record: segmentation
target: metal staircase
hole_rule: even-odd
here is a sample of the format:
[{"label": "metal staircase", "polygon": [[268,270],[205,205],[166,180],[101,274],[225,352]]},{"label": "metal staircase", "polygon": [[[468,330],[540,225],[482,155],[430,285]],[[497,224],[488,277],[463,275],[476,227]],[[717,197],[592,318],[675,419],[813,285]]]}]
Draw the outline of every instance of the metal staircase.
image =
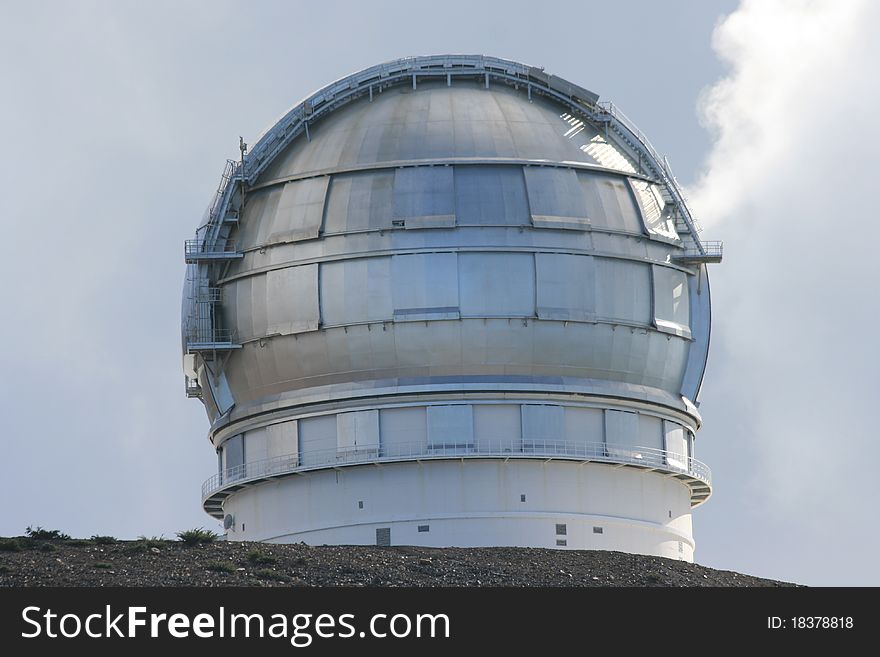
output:
[{"label": "metal staircase", "polygon": [[[237,227],[243,205],[245,182],[241,173],[243,169],[241,164],[228,160],[215,195],[196,234],[195,239],[186,240],[184,246],[184,259],[188,266],[186,287],[189,292],[186,298],[186,312],[183,335],[186,353],[196,355],[196,362],[205,363],[216,360],[241,347],[237,341],[234,329],[223,326],[223,290],[217,283],[231,262],[244,257],[230,237],[233,229]],[[190,375],[185,376],[186,395],[190,397],[202,397],[202,390],[199,381]]]}]

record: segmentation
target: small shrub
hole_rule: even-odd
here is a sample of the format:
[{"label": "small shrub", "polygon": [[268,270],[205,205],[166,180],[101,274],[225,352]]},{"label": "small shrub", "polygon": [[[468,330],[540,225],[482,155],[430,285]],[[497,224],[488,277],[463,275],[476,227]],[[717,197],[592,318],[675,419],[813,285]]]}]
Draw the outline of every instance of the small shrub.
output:
[{"label": "small shrub", "polygon": [[40,526],[35,527],[29,526],[26,529],[26,535],[32,539],[43,540],[69,540],[71,537],[67,534],[63,533],[58,530],[49,530],[45,529]]},{"label": "small shrub", "polygon": [[284,583],[290,579],[287,575],[283,574],[271,569],[261,569],[254,572],[254,576],[265,580],[283,581]]},{"label": "small shrub", "polygon": [[3,564],[4,565],[0,565],[0,575],[2,575],[7,574],[11,572],[9,567],[7,565]]},{"label": "small shrub", "polygon": [[179,540],[188,546],[194,546],[199,544],[214,543],[219,536],[215,532],[201,528],[197,528],[179,532],[176,534]]},{"label": "small shrub", "polygon": [[233,573],[237,570],[235,565],[227,562],[209,562],[205,564],[205,568],[210,571],[221,573]]},{"label": "small shrub", "polygon": [[50,552],[58,550],[55,545],[48,542],[46,542],[39,545],[39,551],[44,552]]},{"label": "small shrub", "polygon": [[143,549],[147,549],[155,547],[157,548],[162,547],[166,540],[163,536],[155,537],[157,536],[147,537],[141,534],[137,540]]},{"label": "small shrub", "polygon": [[250,551],[246,557],[249,564],[254,565],[271,565],[277,563],[277,557],[267,554],[259,550]]},{"label": "small shrub", "polygon": [[21,544],[18,539],[12,538],[5,538],[0,540],[0,551],[11,552],[19,552],[23,550],[23,546]]},{"label": "small shrub", "polygon": [[102,562],[94,563],[94,567],[97,569],[110,569],[113,567],[111,563]]},{"label": "small shrub", "polygon": [[109,545],[114,544],[118,542],[116,538],[112,536],[97,535],[93,535],[90,539],[92,543],[99,545]]}]

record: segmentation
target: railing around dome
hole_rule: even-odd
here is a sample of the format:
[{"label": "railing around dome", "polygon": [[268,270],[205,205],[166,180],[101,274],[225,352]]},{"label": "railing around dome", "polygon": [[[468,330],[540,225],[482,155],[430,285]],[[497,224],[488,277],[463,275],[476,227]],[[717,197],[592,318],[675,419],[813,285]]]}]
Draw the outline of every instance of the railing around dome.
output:
[{"label": "railing around dome", "polygon": [[411,80],[414,89],[418,78],[446,78],[449,84],[453,78],[477,76],[485,78],[487,88],[490,79],[523,86],[531,99],[532,92],[556,99],[594,123],[610,123],[617,133],[629,142],[631,147],[644,152],[651,167],[666,186],[699,248],[699,225],[688,209],[681,188],[671,171],[665,157],[661,156],[644,134],[617,106],[610,102],[598,102],[599,95],[537,68],[513,61],[484,55],[433,55],[399,59],[372,66],[338,80],[317,91],[289,110],[262,134],[246,159],[244,172],[232,171],[232,177],[239,175],[252,184],[282,150],[294,139],[308,130],[308,125],[353,100],[368,95],[372,99],[375,92],[385,87]]},{"label": "railing around dome", "polygon": [[674,476],[681,475],[703,482],[707,487],[711,485],[711,471],[707,465],[689,456],[663,449],[570,441],[546,440],[482,440],[470,443],[431,445],[422,440],[384,445],[342,447],[330,449],[306,451],[243,464],[226,469],[205,481],[202,487],[203,502],[224,488],[239,488],[244,485],[275,477],[313,470],[358,465],[405,461],[494,458],[513,459],[570,460],[626,465],[667,472]]}]

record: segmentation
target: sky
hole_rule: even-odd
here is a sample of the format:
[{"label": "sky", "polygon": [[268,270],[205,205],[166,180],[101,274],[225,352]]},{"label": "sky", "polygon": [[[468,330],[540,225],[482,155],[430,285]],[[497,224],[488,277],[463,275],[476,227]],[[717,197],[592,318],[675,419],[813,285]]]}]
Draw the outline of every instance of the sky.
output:
[{"label": "sky", "polygon": [[450,52],[491,54],[537,65],[614,100],[668,157],[705,229],[703,238],[725,240],[725,263],[712,267],[713,337],[700,411],[706,421],[697,439],[697,455],[713,468],[715,495],[694,514],[697,561],[709,566],[814,585],[880,585],[876,413],[880,348],[872,330],[880,319],[880,271],[870,241],[876,208],[876,159],[880,92],[875,80],[880,44],[871,34],[880,17],[880,4],[862,0],[634,0],[543,5],[532,2],[268,2],[188,1],[0,2],[0,124],[7,157],[0,161],[4,194],[0,223],[7,246],[0,261],[3,315],[0,324],[0,440],[5,466],[0,477],[0,535],[19,535],[28,524],[60,529],[74,535],[157,536],[215,523],[199,509],[199,486],[217,468],[202,404],[184,396],[179,346],[182,242],[192,235],[228,157],[236,156],[239,134],[251,142],[289,107],[320,86],[363,67],[402,56]]}]

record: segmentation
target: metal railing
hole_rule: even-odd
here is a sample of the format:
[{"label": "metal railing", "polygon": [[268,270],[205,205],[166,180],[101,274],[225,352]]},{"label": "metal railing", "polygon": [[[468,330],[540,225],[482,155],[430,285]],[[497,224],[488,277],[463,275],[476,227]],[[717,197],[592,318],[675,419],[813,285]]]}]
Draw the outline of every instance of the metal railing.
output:
[{"label": "metal railing", "polygon": [[194,288],[192,296],[190,297],[193,303],[208,304],[218,304],[222,302],[223,292],[223,288],[218,286],[213,286],[203,283]]},{"label": "metal railing", "polygon": [[228,159],[221,175],[221,179],[216,192],[211,202],[205,212],[201,225],[213,225],[219,223],[222,219],[221,214],[224,198],[229,183],[238,172],[239,166],[234,160]]},{"label": "metal railing", "polygon": [[644,133],[611,101],[599,102],[597,96],[570,83],[560,86],[561,80],[522,63],[488,56],[455,55],[404,58],[376,65],[340,79],[317,91],[289,110],[261,135],[248,155],[243,171],[239,163],[228,161],[216,196],[210,208],[208,225],[216,226],[230,200],[231,180],[238,178],[253,183],[275,157],[294,139],[305,132],[309,123],[347,103],[368,93],[372,99],[374,87],[378,89],[420,77],[484,75],[489,78],[527,87],[530,95],[533,90],[558,100],[595,121],[607,121],[625,138],[621,128],[635,140],[634,146],[643,150],[672,196],[699,249],[699,225],[688,209],[681,188],[671,170],[665,157],[661,156]]},{"label": "metal railing", "polygon": [[210,349],[215,349],[221,345],[229,346],[235,344],[235,331],[231,329],[218,328],[208,325],[191,327],[186,333],[186,338],[187,348],[191,350]]},{"label": "metal railing", "polygon": [[306,451],[243,464],[228,468],[208,479],[202,486],[202,500],[206,499],[221,489],[271,477],[332,467],[400,461],[476,458],[531,459],[571,460],[633,465],[688,476],[711,485],[711,472],[707,465],[689,456],[664,449],[571,441],[525,439],[521,440],[478,440],[471,443],[433,445],[420,441]]},{"label": "metal railing", "polygon": [[197,398],[202,396],[202,390],[198,380],[190,378],[187,376],[185,376],[185,386],[186,396],[192,398]]},{"label": "metal railing", "polygon": [[610,101],[597,102],[597,115],[601,118],[602,113],[612,117],[632,135],[655,163],[658,174],[672,196],[686,224],[692,229],[696,244],[699,249],[702,242],[697,238],[698,233],[702,232],[702,227],[699,222],[690,212],[679,183],[671,170],[667,158],[659,153],[647,137],[635,124],[632,120]]},{"label": "metal railing", "polygon": [[716,259],[720,260],[723,256],[723,241],[717,240],[709,240],[700,242],[703,247],[701,251],[693,247],[685,248],[681,257],[686,258],[695,258],[702,257]]},{"label": "metal railing", "polygon": [[186,261],[189,262],[203,258],[219,257],[221,256],[234,257],[239,255],[236,250],[234,241],[229,240],[225,240],[222,244],[218,244],[216,240],[200,238],[196,239],[185,240],[185,245],[184,253]]}]

